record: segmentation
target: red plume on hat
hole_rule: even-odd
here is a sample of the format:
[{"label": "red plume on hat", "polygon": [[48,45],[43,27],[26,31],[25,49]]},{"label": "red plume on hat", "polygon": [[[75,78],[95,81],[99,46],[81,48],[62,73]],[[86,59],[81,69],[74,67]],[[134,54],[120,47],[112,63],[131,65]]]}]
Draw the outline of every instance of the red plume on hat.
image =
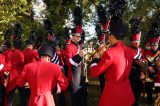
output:
[{"label": "red plume on hat", "polygon": [[69,45],[71,38],[70,40],[69,28],[64,28],[64,37],[67,45],[68,43]]},{"label": "red plume on hat", "polygon": [[108,32],[109,31],[108,27],[109,29],[109,23],[110,25],[111,16],[109,20],[108,21],[107,19],[105,24],[103,24],[103,30],[104,32]]},{"label": "red plume on hat", "polygon": [[44,20],[44,27],[46,32],[47,38],[48,41],[51,42],[54,40],[53,34],[52,23],[49,19],[45,19],[47,20]]},{"label": "red plume on hat", "polygon": [[157,37],[153,37],[151,40],[151,43],[159,43],[160,37],[158,35]]},{"label": "red plume on hat", "polygon": [[136,18],[132,18],[130,21],[131,29],[132,37],[132,41],[140,41],[141,37],[140,25],[140,21],[141,22],[139,18],[135,17]]}]

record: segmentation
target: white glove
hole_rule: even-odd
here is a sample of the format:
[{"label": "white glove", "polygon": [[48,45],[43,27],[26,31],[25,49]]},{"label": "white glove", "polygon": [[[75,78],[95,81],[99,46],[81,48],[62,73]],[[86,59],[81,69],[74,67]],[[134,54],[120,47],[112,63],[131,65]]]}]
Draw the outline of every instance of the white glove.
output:
[{"label": "white glove", "polygon": [[0,72],[4,67],[4,65],[2,64],[0,64]]}]

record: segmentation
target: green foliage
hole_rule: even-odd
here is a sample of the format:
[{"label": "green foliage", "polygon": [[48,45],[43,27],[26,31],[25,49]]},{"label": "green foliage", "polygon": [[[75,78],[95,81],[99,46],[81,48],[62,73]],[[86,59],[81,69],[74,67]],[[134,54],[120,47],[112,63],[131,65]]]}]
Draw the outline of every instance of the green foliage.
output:
[{"label": "green foliage", "polygon": [[[0,36],[1,34],[0,38],[2,41],[5,30],[9,28],[9,29],[13,29],[15,23],[22,23],[24,31],[24,35],[27,29],[27,27],[32,26],[29,24],[33,23],[31,22],[32,18],[33,20],[31,10],[31,5],[25,0],[1,0],[0,3],[0,29],[1,29],[0,32]],[[25,25],[27,24],[28,26]]]},{"label": "green foliage", "polygon": [[[22,24],[23,30],[23,35],[24,39],[27,39],[30,31],[34,29],[37,29],[39,33],[39,37],[44,35],[44,31],[43,24],[38,22],[33,19],[33,15],[32,6],[31,2],[37,0],[0,0],[0,30],[0,41],[2,41],[4,31],[9,28],[13,30],[13,27],[16,22],[20,22]],[[90,23],[90,22],[94,24],[96,22],[91,18],[93,15],[91,6],[95,6],[101,3],[107,7],[108,7],[108,0],[43,0],[46,5],[46,10],[47,10],[46,14],[45,14],[47,18],[51,19],[51,20],[53,24],[53,28],[55,32],[61,32],[62,34],[63,27],[65,24],[65,19],[69,19],[69,15],[73,12],[72,11],[75,7],[75,6],[79,5],[83,8],[84,14],[84,19],[83,17],[84,24]],[[143,21],[141,25],[142,35],[143,36],[142,41],[143,39],[142,44],[143,44],[147,35],[147,33],[152,23],[154,18],[154,14],[158,11],[159,11],[160,6],[160,2],[157,0],[127,0],[128,2],[126,13],[124,18],[124,22],[129,26],[129,20],[134,17],[143,17]],[[124,39],[128,44],[130,33],[128,33],[128,37]]]}]

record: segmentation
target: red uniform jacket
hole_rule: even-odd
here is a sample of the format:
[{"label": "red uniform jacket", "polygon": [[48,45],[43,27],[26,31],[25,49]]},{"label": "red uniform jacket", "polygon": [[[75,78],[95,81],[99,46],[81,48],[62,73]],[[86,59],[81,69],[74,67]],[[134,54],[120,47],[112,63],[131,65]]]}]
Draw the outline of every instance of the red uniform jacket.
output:
[{"label": "red uniform jacket", "polygon": [[5,56],[1,54],[0,55],[0,83],[4,84],[4,74],[5,64],[6,66],[5,61]]},{"label": "red uniform jacket", "polygon": [[10,72],[12,67],[11,60],[11,56],[13,52],[12,49],[8,49],[8,50],[3,53],[3,54],[5,57],[6,64],[5,71]]},{"label": "red uniform jacket", "polygon": [[16,89],[16,80],[20,73],[21,73],[24,66],[24,55],[22,51],[18,49],[15,49],[12,54],[11,57],[12,68],[10,73],[9,76],[9,80],[7,88],[7,93],[8,93],[14,89],[15,87]]},{"label": "red uniform jacket", "polygon": [[24,59],[25,57],[24,61],[24,65],[28,64],[29,63],[36,62],[37,59],[38,61],[39,56],[38,52],[35,50],[28,48],[26,48],[23,53],[24,53]]},{"label": "red uniform jacket", "polygon": [[126,46],[125,46],[123,42],[117,42],[116,45],[107,50],[103,55],[101,59],[98,64],[94,63],[91,66],[90,71],[91,77],[97,77],[103,73],[105,73],[106,77],[106,83],[99,102],[99,106],[130,106],[133,104],[134,100],[134,95],[133,95],[129,79],[128,77],[131,69],[132,63],[134,56],[133,50],[130,48]]},{"label": "red uniform jacket", "polygon": [[62,91],[66,89],[68,85],[68,81],[67,79],[62,72],[60,66],[56,64],[52,63],[48,63],[43,60],[38,60],[40,61],[28,64],[25,66],[23,71],[19,77],[18,77],[17,81],[17,85],[22,86],[27,82],[29,83],[29,86],[31,90],[31,94],[29,104],[29,106],[55,106],[53,97],[52,93],[51,93],[54,88],[56,85],[58,83]]},{"label": "red uniform jacket", "polygon": [[70,82],[72,79],[72,64],[74,66],[78,66],[82,59],[79,55],[80,47],[80,46],[71,41],[71,43],[66,46],[68,47],[66,47],[64,55],[66,62],[68,70],[68,78]]},{"label": "red uniform jacket", "polygon": [[[156,68],[155,64],[150,62],[149,63],[148,65],[153,67],[155,70],[156,72],[157,70],[156,75],[157,75],[155,81],[154,85],[157,87],[160,87],[160,73]],[[153,56],[156,54],[151,50],[149,50],[145,52],[145,56],[147,56],[147,55],[152,57]]]}]

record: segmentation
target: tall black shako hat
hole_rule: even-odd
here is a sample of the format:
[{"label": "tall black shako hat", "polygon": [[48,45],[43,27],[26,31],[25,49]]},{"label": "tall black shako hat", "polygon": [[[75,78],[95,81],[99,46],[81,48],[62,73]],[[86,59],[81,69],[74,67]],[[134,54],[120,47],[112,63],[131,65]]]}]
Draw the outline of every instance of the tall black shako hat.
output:
[{"label": "tall black shako hat", "polygon": [[34,30],[33,29],[30,33],[30,35],[27,41],[26,40],[26,45],[27,43],[33,45],[36,43],[37,39],[37,32]]},{"label": "tall black shako hat", "polygon": [[99,42],[99,43],[103,43],[105,41],[105,37],[103,33],[102,34],[101,26],[98,24],[97,24],[95,29],[96,31]]},{"label": "tall black shako hat", "polygon": [[110,28],[110,33],[119,38],[122,39],[125,37],[127,31],[127,27],[121,22],[116,23],[118,22],[112,22],[111,20],[110,26],[109,30]]},{"label": "tall black shako hat", "polygon": [[34,45],[34,42],[31,40],[26,40],[25,43],[27,45]]},{"label": "tall black shako hat", "polygon": [[21,48],[22,44],[22,37],[21,39],[22,31],[23,31],[22,27],[20,23],[16,23],[18,24],[15,24],[14,36],[13,43],[14,48],[19,49]]},{"label": "tall black shako hat", "polygon": [[40,56],[45,55],[52,57],[53,55],[53,48],[51,46],[47,45],[42,45],[38,51],[38,52]]},{"label": "tall black shako hat", "polygon": [[65,27],[67,28],[64,28],[64,37],[66,44],[69,44],[70,42],[70,37],[69,28]]},{"label": "tall black shako hat", "polygon": [[125,0],[110,0],[110,4],[109,5],[110,9],[109,10],[112,17],[109,28],[110,33],[117,37],[117,38],[122,39],[125,37],[127,31],[127,27],[125,25],[122,20],[123,17],[125,12],[126,2]]},{"label": "tall black shako hat", "polygon": [[100,23],[103,27],[103,32],[108,32],[109,30],[108,29],[111,18],[111,17],[108,11],[106,11],[104,7],[100,4],[101,5],[98,5],[96,9],[98,17],[99,24]]},{"label": "tall black shako hat", "polygon": [[160,12],[158,13],[157,14],[155,18],[155,21],[152,25],[150,31],[151,41],[152,45],[154,45],[158,43],[159,45],[160,37]]},{"label": "tall black shako hat", "polygon": [[52,25],[53,27],[51,20],[47,19],[45,20],[44,21],[44,26],[46,27],[44,27],[46,31],[47,38],[47,42],[50,43],[52,43],[54,41],[53,30]]},{"label": "tall black shako hat", "polygon": [[82,23],[83,13],[81,7],[77,6],[73,11],[73,18],[74,18],[73,22],[75,27],[72,29],[71,30],[72,35],[81,36],[82,32],[83,32],[82,27]]},{"label": "tall black shako hat", "polygon": [[14,33],[14,39],[21,39],[22,31],[23,31],[22,27],[20,23],[19,23],[15,24],[14,28],[15,26],[14,30],[13,35]]},{"label": "tall black shako hat", "polygon": [[[98,22],[100,23],[97,24],[95,29],[96,31],[99,42],[100,43],[104,43],[105,41],[105,34],[102,33],[102,31],[105,33],[109,32],[109,29],[108,29],[111,17],[110,16],[110,15],[101,4],[99,5],[98,5],[96,9],[98,17]],[[102,30],[101,26],[102,24],[103,28]]]},{"label": "tall black shako hat", "polygon": [[131,29],[132,37],[131,41],[136,42],[140,42],[141,37],[140,24],[142,19],[139,17],[135,17],[130,20]]},{"label": "tall black shako hat", "polygon": [[14,48],[19,49],[21,48],[22,44],[22,39],[18,38],[17,38],[13,40],[13,44]]},{"label": "tall black shako hat", "polygon": [[5,33],[4,40],[6,41],[1,45],[3,46],[7,46],[7,48],[10,48],[11,44],[10,40],[12,33],[12,31],[8,29],[7,29]]}]

